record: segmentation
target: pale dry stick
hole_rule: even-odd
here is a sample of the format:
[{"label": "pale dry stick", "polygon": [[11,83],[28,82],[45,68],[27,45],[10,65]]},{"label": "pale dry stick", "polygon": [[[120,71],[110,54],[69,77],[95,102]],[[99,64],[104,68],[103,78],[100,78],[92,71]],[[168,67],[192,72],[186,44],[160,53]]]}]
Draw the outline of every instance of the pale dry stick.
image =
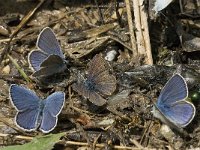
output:
[{"label": "pale dry stick", "polygon": [[145,0],[140,0],[142,3],[140,3],[140,10],[141,18],[141,22],[143,26],[143,27],[142,31],[145,44],[146,52],[147,57],[146,58],[145,63],[149,65],[153,65],[153,61],[151,47],[149,33],[148,24],[147,15],[145,11],[145,9],[143,3],[143,1]]},{"label": "pale dry stick", "polygon": [[144,148],[140,143],[133,139],[130,139],[130,143],[131,142],[136,146],[141,149],[145,149]]},{"label": "pale dry stick", "polygon": [[200,4],[199,0],[196,0],[196,2],[198,10],[200,9]]},{"label": "pale dry stick", "polygon": [[[9,42],[10,40],[10,38],[5,38],[7,39],[1,39],[0,42],[1,43],[5,42]],[[16,38],[13,38],[13,41],[15,39],[16,41]]]},{"label": "pale dry stick", "polygon": [[144,39],[142,34],[142,30],[141,26],[142,28],[141,22],[140,11],[139,0],[132,0],[133,4],[133,8],[135,20],[135,24],[136,32],[135,30],[136,36],[138,53],[141,57],[141,55],[146,55],[146,53],[144,43]]},{"label": "pale dry stick", "polygon": [[[148,150],[146,149],[151,150],[148,148],[141,148],[143,149],[139,148],[125,146],[121,146],[113,145],[112,148],[115,149],[130,150],[146,150],[144,149]],[[84,142],[79,142],[71,141],[67,141],[64,143],[69,145],[84,146],[89,146],[89,144]],[[103,144],[96,144],[95,146],[98,148],[103,148],[106,146]]]},{"label": "pale dry stick", "polygon": [[101,134],[100,133],[97,137],[96,139],[95,137],[92,147],[92,149],[95,150],[96,146],[97,143],[99,138],[100,138]]},{"label": "pale dry stick", "polygon": [[14,38],[24,25],[26,25],[26,24],[35,13],[45,1],[46,0],[41,0],[36,7],[32,10],[25,16],[17,27],[15,31],[11,34],[9,40],[7,44],[3,50],[0,57],[0,63],[1,63],[5,56],[9,53],[10,49],[10,45],[12,41],[13,37]]},{"label": "pale dry stick", "polygon": [[183,13],[183,9],[182,0],[179,0],[179,4],[181,13]]},{"label": "pale dry stick", "polygon": [[133,54],[133,58],[136,58],[138,56],[138,52],[136,42],[134,31],[133,20],[131,10],[130,4],[130,0],[125,0],[126,7],[127,11],[127,16],[128,22],[129,30],[131,41],[131,45]]},{"label": "pale dry stick", "polygon": [[[62,141],[57,142],[59,143],[71,145],[85,146],[89,146],[89,144],[84,142],[67,141],[65,141],[67,142],[60,140]],[[139,147],[141,148],[130,147],[124,146],[120,146],[114,145],[113,148],[115,149],[119,149],[134,150],[142,150],[140,149],[144,150],[148,148]],[[34,138],[33,137],[27,136],[22,136],[18,135],[20,136],[14,136],[14,138],[18,140],[23,140],[30,141]],[[97,144],[94,146],[101,148],[105,147],[105,145],[103,144]],[[0,137],[6,137],[10,135],[8,134],[6,134],[0,133]]]},{"label": "pale dry stick", "polygon": [[12,56],[8,55],[8,57],[17,69],[22,77],[29,83],[32,82],[31,80],[25,72],[24,72],[23,68],[21,68],[17,62]]},{"label": "pale dry stick", "polygon": [[95,114],[88,112],[90,111],[83,110],[73,106],[70,106],[70,108],[71,108],[77,112],[82,113],[93,115]]},{"label": "pale dry stick", "polygon": [[[12,137],[18,140],[23,140],[30,141],[34,138],[33,137],[27,136],[23,136],[19,135],[15,136],[12,135]],[[11,135],[9,134],[0,133],[0,137],[6,137]]]},{"label": "pale dry stick", "polygon": [[140,145],[142,143],[145,138],[146,136],[147,138],[146,134],[147,136],[149,132],[149,128],[150,129],[152,125],[152,121],[150,121],[150,122],[145,129],[140,140]]}]

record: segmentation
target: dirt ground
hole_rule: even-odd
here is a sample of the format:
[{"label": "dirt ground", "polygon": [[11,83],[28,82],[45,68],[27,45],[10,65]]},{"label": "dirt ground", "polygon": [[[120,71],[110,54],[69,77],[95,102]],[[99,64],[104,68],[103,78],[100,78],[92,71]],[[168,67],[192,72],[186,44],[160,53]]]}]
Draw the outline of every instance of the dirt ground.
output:
[{"label": "dirt ground", "polygon": [[[44,1],[34,0],[8,0],[6,1],[0,1],[0,53],[1,57],[0,68],[0,141],[1,147],[12,145],[24,144],[30,141],[25,137],[34,137],[42,134],[39,130],[31,133],[22,131],[16,127],[13,121],[16,111],[10,102],[9,95],[9,88],[11,84],[15,84],[22,85],[36,92],[41,98],[45,98],[52,93],[56,91],[64,91],[66,95],[65,105],[59,117],[57,126],[51,133],[67,132],[65,136],[61,138],[61,142],[55,144],[55,149],[173,149],[194,149],[200,147],[200,117],[199,113],[200,87],[200,5],[198,0],[183,0],[180,6],[180,1],[176,0],[163,10],[156,15],[152,9],[155,1],[144,0],[142,4],[139,5],[145,15],[138,15],[145,17],[148,29],[146,33],[145,21],[140,23],[141,31],[138,27],[137,12],[133,4],[133,0],[81,0],[48,0]],[[191,123],[180,131],[170,128],[153,116],[152,111],[153,104],[157,99],[162,88],[168,80],[175,72],[180,73],[187,81],[189,92],[188,100],[192,102],[196,108],[196,114]],[[36,49],[36,42],[39,32],[46,27],[50,27],[55,33],[66,59],[69,63],[67,70],[61,74],[45,79],[39,79],[32,76],[33,72],[28,61],[28,55],[30,51]],[[103,96],[107,101],[106,106],[99,107],[91,103],[86,99],[71,88],[73,83],[83,75],[87,74],[88,64],[95,55],[100,53],[108,60],[110,71],[116,78],[116,89],[111,96]],[[29,79],[26,78],[18,71],[22,69]],[[76,142],[73,144],[62,144],[68,141]],[[13,63],[12,58],[15,60],[19,67]],[[140,30],[142,34],[143,42],[140,38]],[[85,143],[90,146],[84,146],[79,143]],[[16,138],[20,135],[25,138]],[[131,12],[129,12],[128,5],[130,6]],[[97,143],[104,146],[95,145]],[[133,15],[131,20],[130,13]]]}]

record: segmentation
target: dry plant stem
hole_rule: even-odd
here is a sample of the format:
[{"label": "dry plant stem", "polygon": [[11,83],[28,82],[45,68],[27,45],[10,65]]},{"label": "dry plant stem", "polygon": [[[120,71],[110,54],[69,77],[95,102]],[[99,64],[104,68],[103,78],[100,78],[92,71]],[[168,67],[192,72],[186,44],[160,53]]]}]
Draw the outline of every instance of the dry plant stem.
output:
[{"label": "dry plant stem", "polygon": [[97,143],[99,138],[100,138],[101,134],[100,133],[96,139],[95,137],[93,144],[92,149],[95,150],[96,146]]},{"label": "dry plant stem", "polygon": [[95,115],[89,112],[90,111],[83,110],[73,106],[70,106],[70,108],[71,108],[77,112],[83,114],[83,113],[92,115]]},{"label": "dry plant stem", "polygon": [[134,139],[130,139],[130,140],[133,144],[139,148],[144,149],[144,147],[139,143],[135,140]]},{"label": "dry plant stem", "polygon": [[179,4],[181,13],[184,13],[183,10],[182,0],[179,0]]},{"label": "dry plant stem", "polygon": [[125,0],[127,12],[128,23],[130,35],[131,41],[131,45],[134,58],[136,58],[136,56],[138,56],[137,46],[136,45],[136,41],[134,33],[133,19],[132,16],[130,4],[130,0]]},{"label": "dry plant stem", "polygon": [[145,11],[145,9],[143,3],[140,7],[141,18],[141,22],[143,26],[143,27],[142,31],[144,39],[146,51],[146,56],[147,54],[146,61],[145,59],[146,64],[151,65],[153,65],[153,61],[151,47],[149,34],[147,15]]},{"label": "dry plant stem", "polygon": [[[115,145],[111,147],[114,149],[118,149],[129,150],[141,150],[141,148],[128,147],[124,146],[119,146]],[[67,141],[66,140],[65,144],[71,145],[75,145],[78,146],[76,145],[81,146],[89,146],[88,143],[81,142]],[[95,146],[98,148],[103,148],[106,146],[103,144],[96,144]],[[146,150],[144,149],[148,150],[147,149],[150,150],[149,148],[143,148],[143,150]]]},{"label": "dry plant stem", "polygon": [[104,24],[104,20],[102,12],[100,8],[99,9],[98,1],[96,0],[95,1],[97,8],[100,19],[101,23]]},{"label": "dry plant stem", "polygon": [[[34,138],[33,137],[25,136],[17,135],[19,136],[11,136],[17,140],[23,140],[30,141]],[[6,137],[11,135],[9,134],[0,133],[0,137]]]},{"label": "dry plant stem", "polygon": [[145,48],[144,40],[142,32],[142,27],[141,20],[140,11],[139,0],[132,0],[133,4],[134,15],[135,19],[135,24],[136,32],[135,30],[136,36],[138,53],[141,57],[141,55],[146,55]]},{"label": "dry plant stem", "polygon": [[17,27],[17,29],[11,34],[11,38],[14,34],[15,36],[19,31],[29,20],[34,14],[38,8],[42,5],[45,0],[41,0],[38,5],[25,16]]},{"label": "dry plant stem", "polygon": [[87,38],[90,38],[99,36],[99,35],[108,31],[114,28],[119,24],[115,23],[111,23],[109,24],[105,24],[95,28],[93,28],[82,32],[85,33]]},{"label": "dry plant stem", "polygon": [[17,69],[21,75],[28,83],[31,82],[31,79],[28,77],[24,71],[13,58],[9,55],[8,56],[9,58],[14,65]]},{"label": "dry plant stem", "polygon": [[148,122],[146,126],[147,126],[144,131],[142,135],[142,138],[140,140],[140,144],[144,142],[145,138],[148,137],[149,132],[149,128],[150,129],[152,125],[152,121],[151,121],[149,122]]},{"label": "dry plant stem", "polygon": [[[134,144],[136,144],[138,148],[123,146],[119,146],[115,145],[114,144],[113,149],[119,149],[134,150],[142,150],[140,149],[146,150],[144,149],[148,150],[146,149],[150,150],[150,149],[142,147],[142,146],[137,144],[131,140],[133,143]],[[89,146],[89,144],[87,143],[81,142],[69,141],[65,141],[67,142],[60,141],[59,143],[71,145],[82,146]],[[25,136],[17,135],[19,136],[14,136],[14,138],[18,140],[23,140],[30,141],[34,138],[29,136]],[[103,148],[106,146],[103,144],[95,144],[95,147],[99,148]],[[8,134],[6,134],[0,133],[0,137],[6,137],[10,135]]]},{"label": "dry plant stem", "polygon": [[10,48],[10,44],[12,40],[17,34],[20,30],[30,19],[34,14],[38,8],[42,5],[45,0],[41,0],[38,5],[25,16],[17,27],[15,31],[10,35],[10,38],[5,48],[4,48],[0,57],[0,63],[1,63],[5,56],[6,55],[9,53]]}]

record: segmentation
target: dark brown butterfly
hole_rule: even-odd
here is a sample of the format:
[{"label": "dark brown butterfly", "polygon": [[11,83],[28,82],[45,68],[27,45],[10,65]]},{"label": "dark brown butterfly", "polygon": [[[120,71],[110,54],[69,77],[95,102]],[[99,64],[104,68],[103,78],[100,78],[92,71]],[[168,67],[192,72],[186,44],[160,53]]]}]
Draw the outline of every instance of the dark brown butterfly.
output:
[{"label": "dark brown butterfly", "polygon": [[101,106],[105,104],[106,103],[106,99],[105,99],[100,95],[110,95],[115,91],[116,87],[116,80],[115,76],[110,74],[109,72],[109,68],[107,62],[103,59],[102,54],[98,54],[94,56],[94,57],[88,64],[88,75],[87,73],[86,78],[84,81],[80,81],[72,85],[72,88],[81,95],[89,99],[89,101],[93,103],[98,106]]}]

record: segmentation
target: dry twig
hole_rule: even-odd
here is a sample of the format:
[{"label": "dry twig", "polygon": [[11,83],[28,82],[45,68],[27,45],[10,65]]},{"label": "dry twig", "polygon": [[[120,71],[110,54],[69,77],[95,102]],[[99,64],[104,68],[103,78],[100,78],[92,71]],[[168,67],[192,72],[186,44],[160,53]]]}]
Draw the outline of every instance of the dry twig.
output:
[{"label": "dry twig", "polygon": [[137,49],[135,36],[134,31],[133,20],[131,10],[130,4],[130,0],[125,0],[127,12],[127,16],[129,29],[131,41],[131,43],[133,54],[133,58],[136,58],[138,56],[138,52]]},{"label": "dry twig", "polygon": [[35,13],[38,9],[43,3],[44,1],[45,3],[45,0],[41,0],[43,1],[40,1],[38,5],[25,16],[17,27],[15,31],[11,34],[10,38],[7,44],[3,50],[1,55],[0,58],[0,63],[1,63],[5,56],[6,55],[9,53],[10,48],[10,44],[12,41],[12,40],[17,34],[20,30],[30,19]]},{"label": "dry twig", "polygon": [[145,46],[146,50],[146,56],[147,54],[146,61],[145,59],[146,64],[151,65],[153,65],[153,61],[151,49],[150,39],[149,34],[148,24],[147,20],[148,21],[146,12],[145,11],[144,5],[142,3],[140,6],[141,19],[142,29],[142,31],[144,39]]}]

